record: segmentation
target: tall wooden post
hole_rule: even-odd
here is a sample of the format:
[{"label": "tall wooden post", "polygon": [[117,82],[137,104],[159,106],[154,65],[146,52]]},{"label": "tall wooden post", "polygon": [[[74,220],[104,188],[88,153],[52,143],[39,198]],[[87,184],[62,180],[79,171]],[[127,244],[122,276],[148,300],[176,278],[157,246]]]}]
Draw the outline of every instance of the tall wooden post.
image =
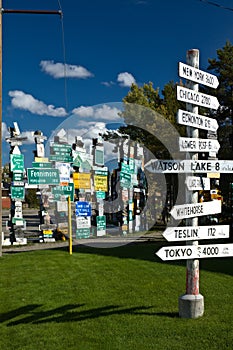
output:
[{"label": "tall wooden post", "polygon": [[[204,300],[203,296],[199,292],[199,260],[187,259],[186,278],[186,294],[179,298],[179,313],[180,317],[187,318],[196,318],[202,316],[204,312]],[[187,51],[187,57],[186,55],[187,64],[198,69],[199,67],[199,50],[194,49]],[[198,192],[193,192],[193,193],[186,189],[186,203],[198,203]],[[187,129],[187,136],[193,138],[199,138],[199,133],[198,129],[188,126]],[[186,226],[198,226],[198,219],[199,218],[195,217],[190,219],[186,219]],[[186,107],[188,111],[193,113],[198,114],[198,107],[188,103],[187,102]],[[198,84],[191,81],[187,81],[186,86],[191,89],[198,92]],[[192,153],[192,160],[198,160],[198,153]],[[190,241],[186,244],[193,245],[198,245],[198,241]]]},{"label": "tall wooden post", "polygon": [[0,0],[0,168],[1,166],[0,173],[0,183],[1,187],[0,194],[0,214],[1,212],[0,219],[0,256],[2,256],[2,210],[2,0]]}]

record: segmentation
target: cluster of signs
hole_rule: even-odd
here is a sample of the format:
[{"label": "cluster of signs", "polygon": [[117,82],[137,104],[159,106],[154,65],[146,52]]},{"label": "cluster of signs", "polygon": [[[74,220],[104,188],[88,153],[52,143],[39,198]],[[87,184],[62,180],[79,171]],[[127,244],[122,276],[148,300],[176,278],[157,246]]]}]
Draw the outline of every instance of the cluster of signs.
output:
[{"label": "cluster of signs", "polygon": [[[75,190],[79,190],[85,199],[85,194],[95,191],[97,200],[99,203],[99,216],[97,216],[97,237],[106,234],[106,219],[103,213],[103,201],[108,190],[108,168],[100,166],[93,166],[93,156],[86,153],[86,150],[82,147],[77,147],[76,150],[72,150],[72,146],[68,144],[51,143],[49,158],[43,158],[37,157],[33,163],[33,168],[27,168],[28,184],[41,187],[51,187],[51,196],[56,204],[56,210],[59,212],[67,212],[67,197],[69,196],[71,201],[74,201]],[[90,203],[84,200],[75,202],[76,207],[75,211],[76,217],[76,238],[86,238],[90,237],[91,231],[91,218],[92,212]],[[73,182],[70,182],[71,166],[71,161],[74,167],[79,167],[79,172],[73,172]],[[98,154],[97,161],[102,164],[103,152],[102,148]],[[93,178],[94,190],[92,185],[91,168],[94,172]],[[101,158],[99,154],[101,151]]]},{"label": "cluster of signs", "polygon": [[[163,173],[169,172],[172,173],[215,173],[213,174],[233,172],[233,161],[216,160],[200,161],[196,160],[170,161],[149,161],[145,166],[149,171]],[[228,257],[233,256],[233,244],[215,244],[211,245],[193,245],[162,247],[156,254],[163,260],[194,259],[216,257]],[[215,226],[197,226],[173,227],[167,228],[162,235],[169,241],[193,241],[207,239],[229,238],[229,225],[217,225]],[[221,200],[213,200],[209,202],[176,205],[171,209],[171,214],[174,219],[178,220],[213,214],[221,213]],[[216,97],[208,95],[179,86],[177,86],[177,100],[212,109],[216,109],[220,106]],[[179,142],[180,151],[195,152],[209,152],[209,156],[216,156],[220,145],[216,139],[208,139],[188,138],[180,137]],[[210,132],[216,133],[218,126],[217,121],[211,118],[182,110],[179,110],[177,116],[178,123],[196,128],[206,129]],[[219,85],[217,77],[180,62],[179,65],[179,76],[191,81],[215,88]],[[210,179],[202,177],[200,176],[187,176],[186,181],[186,185],[189,191],[206,190],[210,190]]]}]

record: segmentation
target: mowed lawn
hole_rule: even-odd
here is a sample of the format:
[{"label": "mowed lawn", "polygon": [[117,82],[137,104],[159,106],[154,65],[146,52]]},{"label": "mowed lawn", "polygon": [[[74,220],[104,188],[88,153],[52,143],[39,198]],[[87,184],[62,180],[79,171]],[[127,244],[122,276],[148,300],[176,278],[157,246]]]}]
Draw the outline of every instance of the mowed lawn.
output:
[{"label": "mowed lawn", "polygon": [[1,321],[0,326],[0,350],[28,350],[111,349],[206,350],[233,349],[233,259],[207,259],[200,261],[200,291],[205,297],[205,311],[203,317],[196,319],[181,319],[178,315],[178,297],[185,292],[185,279],[186,271],[185,262],[163,262],[156,257],[155,252],[164,244],[160,243],[136,243],[116,248],[103,249],[91,248],[79,245],[75,247],[72,255],[68,254],[68,249],[55,249],[15,253],[4,253],[0,260],[1,271],[0,276],[1,301],[0,306]]}]

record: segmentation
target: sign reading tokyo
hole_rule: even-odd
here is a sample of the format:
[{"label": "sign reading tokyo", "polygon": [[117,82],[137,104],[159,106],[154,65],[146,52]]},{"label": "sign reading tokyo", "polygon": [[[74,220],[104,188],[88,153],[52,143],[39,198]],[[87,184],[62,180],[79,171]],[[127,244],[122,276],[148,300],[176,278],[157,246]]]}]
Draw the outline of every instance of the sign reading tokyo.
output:
[{"label": "sign reading tokyo", "polygon": [[145,169],[150,172],[155,173],[192,173],[190,172],[197,173],[233,173],[233,160],[209,160],[211,161],[205,160],[158,160],[156,159],[148,161],[145,165]]},{"label": "sign reading tokyo", "polygon": [[218,78],[214,75],[208,73],[189,65],[179,62],[179,76],[181,77],[192,81],[198,83],[214,88],[217,88],[219,84]]},{"label": "sign reading tokyo", "polygon": [[179,140],[179,147],[180,151],[197,152],[218,152],[220,145],[218,141],[214,139],[208,139],[194,138],[180,137]]},{"label": "sign reading tokyo", "polygon": [[185,204],[179,205],[175,205],[170,212],[173,218],[177,220],[182,219],[194,217],[202,216],[221,213],[221,201],[219,200],[214,200],[212,201],[200,203]]},{"label": "sign reading tokyo", "polygon": [[218,128],[218,124],[216,120],[215,119],[200,115],[186,111],[179,109],[177,115],[177,122],[180,124],[193,127],[215,132],[216,132]]},{"label": "sign reading tokyo", "polygon": [[217,110],[220,104],[219,105],[218,99],[214,96],[209,95],[193,90],[179,86],[177,86],[177,100],[192,104],[197,105],[208,108]]},{"label": "sign reading tokyo", "polygon": [[195,259],[204,258],[229,257],[233,257],[233,243],[228,244],[203,245],[172,246],[168,247],[163,247],[155,254],[163,260],[172,260]]},{"label": "sign reading tokyo", "polygon": [[214,226],[196,226],[174,227],[170,227],[166,229],[163,233],[163,237],[168,241],[184,241],[210,239],[220,239],[224,238],[224,239],[229,237],[229,225],[216,225]]}]

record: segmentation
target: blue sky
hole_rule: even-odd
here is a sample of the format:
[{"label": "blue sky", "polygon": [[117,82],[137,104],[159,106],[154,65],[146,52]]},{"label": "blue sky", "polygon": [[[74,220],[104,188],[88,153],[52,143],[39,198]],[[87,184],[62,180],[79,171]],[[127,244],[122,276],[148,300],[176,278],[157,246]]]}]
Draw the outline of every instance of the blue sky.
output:
[{"label": "blue sky", "polygon": [[[92,130],[96,131],[99,126],[103,128],[107,122],[121,122],[117,112],[117,107],[110,102],[120,102],[127,93],[133,81],[140,85],[151,82],[162,91],[164,85],[170,81],[179,81],[178,72],[178,61],[186,61],[186,51],[193,48],[200,49],[200,69],[206,70],[209,58],[216,58],[216,50],[223,47],[228,39],[233,44],[233,32],[232,28],[233,18],[233,0],[214,0],[210,2],[197,0],[41,0],[2,0],[4,9],[17,9],[58,10],[62,7],[63,21],[56,15],[3,14],[3,140],[8,136],[7,127],[12,126],[15,120],[18,124],[21,131],[29,137],[28,143],[34,143],[30,132],[40,129],[48,138],[61,123],[69,125],[69,118],[75,113],[80,134],[85,134]],[[32,146],[22,145],[21,149],[29,163],[33,160]],[[3,164],[9,160],[9,145],[3,141]],[[63,44],[63,29],[64,28],[65,50]],[[97,105],[101,105],[97,109],[92,107]],[[64,64],[68,65],[64,71]],[[96,129],[95,122],[99,123]]]}]

